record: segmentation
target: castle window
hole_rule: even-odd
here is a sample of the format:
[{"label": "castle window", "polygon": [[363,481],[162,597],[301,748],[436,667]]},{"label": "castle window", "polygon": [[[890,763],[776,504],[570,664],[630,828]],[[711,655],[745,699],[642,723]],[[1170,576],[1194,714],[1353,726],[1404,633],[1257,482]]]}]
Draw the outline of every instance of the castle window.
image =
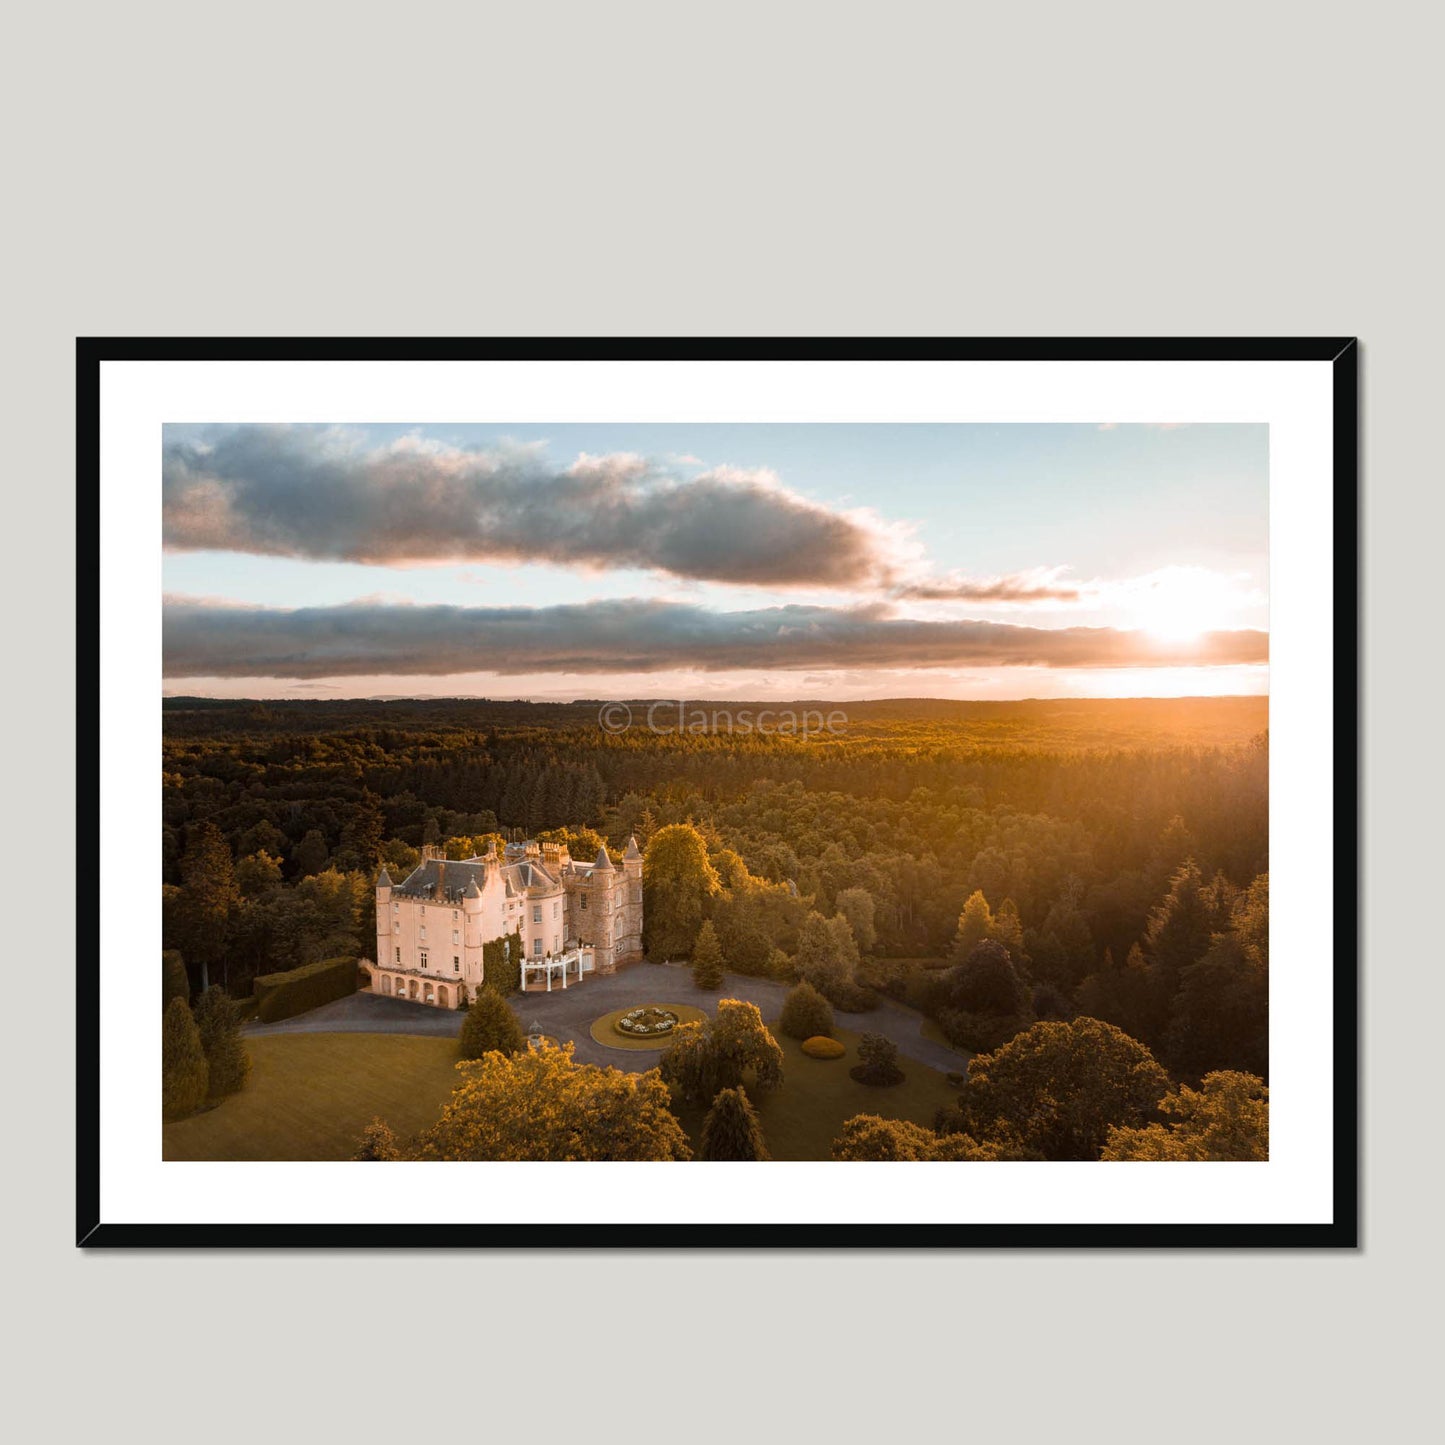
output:
[{"label": "castle window", "polygon": [[533,923],[539,923],[542,921],[541,916],[541,905],[539,904],[533,906]]},{"label": "castle window", "polygon": [[453,957],[454,972],[460,972],[460,959],[458,955]]},{"label": "castle window", "polygon": [[395,948],[396,962],[399,966],[402,960],[402,951],[400,947]]},{"label": "castle window", "polygon": [[581,911],[587,911],[588,905],[588,899],[586,894],[582,894],[580,903]]},{"label": "castle window", "polygon": [[543,944],[541,937],[536,937],[533,942],[533,948],[534,956],[541,956]]},{"label": "castle window", "polygon": [[558,917],[560,913],[560,902],[554,902],[554,918]]},{"label": "castle window", "polygon": [[428,966],[428,953],[424,950],[420,952],[420,967],[425,970]]},{"label": "castle window", "polygon": [[419,933],[421,941],[425,941],[427,936],[426,928],[423,924],[420,929]]},{"label": "castle window", "polygon": [[452,912],[452,920],[455,922],[458,918],[458,913],[455,909]]},{"label": "castle window", "polygon": [[454,945],[460,943],[459,930],[453,930],[452,935],[452,941]]}]

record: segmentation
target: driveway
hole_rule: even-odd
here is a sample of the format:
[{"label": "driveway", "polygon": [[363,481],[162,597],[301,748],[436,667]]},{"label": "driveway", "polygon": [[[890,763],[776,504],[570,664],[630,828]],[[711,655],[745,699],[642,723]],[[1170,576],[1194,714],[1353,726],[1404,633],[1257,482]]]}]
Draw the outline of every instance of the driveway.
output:
[{"label": "driveway", "polygon": [[[546,1034],[575,1044],[575,1057],[582,1062],[613,1065],[625,1071],[641,1072],[653,1066],[662,1053],[606,1047],[591,1039],[590,1026],[598,1016],[628,1005],[686,1003],[713,1013],[718,997],[735,997],[756,1003],[769,1025],[777,1021],[789,984],[729,973],[720,992],[696,989],[687,966],[643,962],[606,976],[593,976],[568,988],[511,995],[508,1001],[525,1029],[538,1022]],[[361,992],[281,1022],[249,1025],[245,1033],[257,1036],[296,1032],[369,1032],[456,1036],[460,1031],[463,1013]],[[836,1013],[838,1026],[857,1032],[878,1032],[890,1038],[904,1056],[945,1072],[965,1069],[967,1056],[921,1037],[922,1016],[889,999],[881,999],[875,1008],[864,1014]]]}]

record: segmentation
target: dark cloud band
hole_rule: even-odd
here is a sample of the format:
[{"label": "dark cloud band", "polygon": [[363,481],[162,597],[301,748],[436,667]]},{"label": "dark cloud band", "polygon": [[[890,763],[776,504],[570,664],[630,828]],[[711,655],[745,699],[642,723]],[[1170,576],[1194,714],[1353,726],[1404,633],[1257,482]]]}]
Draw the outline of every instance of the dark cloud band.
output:
[{"label": "dark cloud band", "polygon": [[1141,633],[1099,628],[1045,629],[988,622],[899,618],[880,605],[850,609],[792,606],[725,612],[661,601],[627,600],[536,608],[472,608],[364,603],[301,609],[252,608],[172,597],[164,608],[164,671],[167,676],[266,676],[291,679],[375,674],[446,675],[462,673],[648,673],[667,670],[953,667],[963,666],[1134,667],[1257,664],[1268,660],[1268,634],[1257,631],[1210,632],[1190,642],[1165,642]]},{"label": "dark cloud band", "polygon": [[785,491],[769,473],[718,469],[681,481],[643,458],[627,455],[582,458],[566,469],[550,467],[537,449],[469,450],[408,438],[386,446],[364,446],[354,433],[328,428],[247,425],[215,430],[204,443],[172,440],[163,449],[163,541],[172,549],[210,549],[368,563],[488,560],[655,569],[680,577],[759,585],[875,586],[890,575],[889,539],[855,514],[842,514]]}]

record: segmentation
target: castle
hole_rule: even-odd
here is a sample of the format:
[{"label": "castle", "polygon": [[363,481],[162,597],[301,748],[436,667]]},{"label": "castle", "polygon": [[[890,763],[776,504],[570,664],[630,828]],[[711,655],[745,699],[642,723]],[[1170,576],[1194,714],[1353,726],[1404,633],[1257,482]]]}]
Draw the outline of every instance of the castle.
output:
[{"label": "castle", "polygon": [[[593,972],[605,974],[642,957],[642,856],[635,839],[630,837],[619,869],[609,858],[605,845],[592,863],[575,862],[565,844],[522,842],[463,861],[447,860],[439,847],[423,847],[421,863],[397,886],[383,868],[376,885],[377,950],[371,991],[446,1008],[457,1006],[462,987],[470,998],[484,980],[484,946],[520,933],[522,942],[521,979],[523,991],[567,985]],[[510,958],[511,941],[501,944]]]}]

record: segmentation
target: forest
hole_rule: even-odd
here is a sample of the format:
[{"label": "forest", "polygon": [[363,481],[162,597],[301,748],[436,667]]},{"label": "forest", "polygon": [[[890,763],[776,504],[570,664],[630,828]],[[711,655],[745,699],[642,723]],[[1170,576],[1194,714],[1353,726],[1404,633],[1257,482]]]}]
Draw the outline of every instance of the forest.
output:
[{"label": "forest", "polygon": [[818,736],[601,730],[594,701],[563,704],[445,700],[234,702],[171,697],[164,702],[162,855],[165,946],[182,952],[195,989],[210,981],[245,997],[257,976],[344,954],[370,956],[374,928],[373,881],[381,862],[404,876],[427,842],[468,857],[492,835],[568,838],[578,848],[650,841],[682,824],[701,840],[697,858],[649,850],[646,946],[652,956],[687,956],[702,922],[713,923],[728,969],[818,978],[840,1007],[865,1008],[871,991],[884,991],[926,1012],[955,1045],[990,1050],[1035,1020],[1096,1016],[1145,1041],[1179,1077],[1198,1079],[1211,1069],[1243,1069],[1267,1078],[1268,703],[1262,698],[975,703],[909,699],[846,705],[847,728]]}]

